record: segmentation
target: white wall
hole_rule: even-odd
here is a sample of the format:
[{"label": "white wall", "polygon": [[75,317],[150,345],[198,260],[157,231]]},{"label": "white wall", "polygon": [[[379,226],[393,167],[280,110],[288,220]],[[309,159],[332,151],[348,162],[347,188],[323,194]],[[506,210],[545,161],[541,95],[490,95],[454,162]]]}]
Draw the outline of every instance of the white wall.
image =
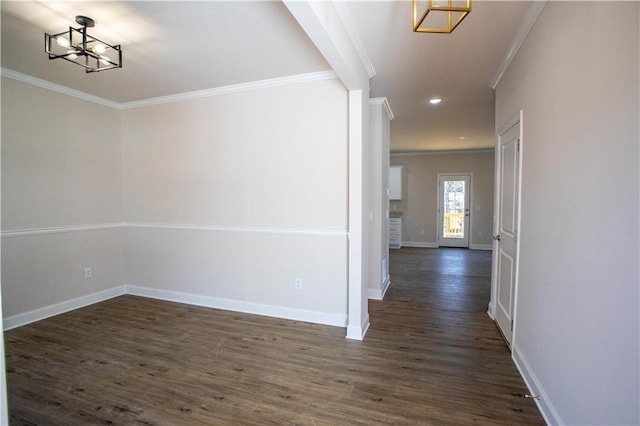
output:
[{"label": "white wall", "polygon": [[498,128],[523,108],[524,114],[520,272],[517,297],[514,343],[514,356],[534,392],[542,395],[541,408],[551,423],[578,424],[639,424],[639,245],[638,219],[639,163],[639,4],[635,2],[549,2],[508,70],[496,89],[496,117]]},{"label": "white wall", "polygon": [[483,249],[491,249],[491,243],[493,216],[494,158],[493,151],[475,153],[445,154],[426,153],[422,154],[403,154],[399,153],[391,155],[391,165],[403,165],[403,201],[390,201],[390,209],[403,213],[402,222],[402,235],[403,245],[423,247],[437,247],[438,224],[437,219],[438,195],[438,173],[463,173],[467,172],[472,174],[471,214],[470,237],[470,248]]},{"label": "white wall", "polygon": [[[2,216],[3,223],[2,284],[5,326],[11,327],[89,302],[127,291],[140,294],[344,326],[347,314],[347,91],[336,79],[250,91],[120,112],[3,77]],[[93,278],[84,278],[84,267],[93,267]],[[302,289],[294,288],[296,278],[302,279]]]},{"label": "white wall", "polygon": [[[121,232],[117,228],[95,229],[76,229],[90,225],[112,224],[121,220],[121,176],[120,115],[118,111],[8,79],[2,78],[2,276],[3,312],[6,318],[111,288],[124,282]],[[93,267],[93,278],[85,279],[83,269],[88,266]]]},{"label": "white wall", "polygon": [[[343,326],[346,318],[347,304],[347,92],[337,79],[266,89],[125,111],[123,117],[124,221],[145,226],[126,229],[126,268],[127,284],[226,300],[322,313],[340,317]],[[294,289],[295,278],[302,278],[303,289]]]}]

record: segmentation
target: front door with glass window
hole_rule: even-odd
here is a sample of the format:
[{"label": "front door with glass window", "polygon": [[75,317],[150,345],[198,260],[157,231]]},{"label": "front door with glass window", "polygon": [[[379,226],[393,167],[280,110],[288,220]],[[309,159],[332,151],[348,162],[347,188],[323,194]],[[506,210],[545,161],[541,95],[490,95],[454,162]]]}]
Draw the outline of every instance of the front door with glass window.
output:
[{"label": "front door with glass window", "polygon": [[438,192],[439,196],[438,211],[438,246],[451,247],[469,247],[469,241],[470,186],[471,179],[469,174],[454,175],[438,174]]}]

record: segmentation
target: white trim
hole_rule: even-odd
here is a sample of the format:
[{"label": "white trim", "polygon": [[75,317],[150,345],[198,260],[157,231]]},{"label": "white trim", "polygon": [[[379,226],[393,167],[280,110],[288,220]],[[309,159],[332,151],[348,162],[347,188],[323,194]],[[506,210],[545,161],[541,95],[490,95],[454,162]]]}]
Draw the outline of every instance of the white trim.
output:
[{"label": "white trim", "polygon": [[491,251],[492,249],[492,244],[470,244],[469,247],[469,249],[476,250],[487,250]]},{"label": "white trim", "polygon": [[173,291],[155,289],[131,285],[123,285],[101,291],[20,314],[4,318],[4,330],[8,330],[28,324],[116,297],[127,294],[205,307],[279,318],[340,327],[345,327],[347,323],[347,314],[336,314],[278,306],[260,304],[242,301],[212,297]]},{"label": "white trim", "polygon": [[406,241],[402,241],[402,246],[406,247],[415,248],[438,248],[438,247],[437,243],[431,242],[418,242]]},{"label": "white trim", "polygon": [[536,21],[546,4],[548,0],[537,0],[532,2],[516,34],[513,39],[510,47],[507,53],[503,59],[489,85],[490,88],[495,89],[499,82],[518,52]]},{"label": "white trim", "polygon": [[[438,244],[429,242],[426,243],[421,241],[403,241],[402,244],[403,247],[431,248],[438,248]],[[469,244],[469,250],[493,250],[493,246],[490,244]]]},{"label": "white trim", "polygon": [[341,327],[345,327],[347,323],[347,318],[346,314],[336,314],[279,306],[261,304],[237,300],[219,298],[188,293],[157,289],[132,285],[126,285],[126,294],[139,296],[205,307],[265,316],[327,325]]},{"label": "white trim", "polygon": [[213,88],[159,97],[124,103],[120,104],[120,109],[125,110],[140,108],[184,101],[230,94],[254,90],[264,89],[296,84],[313,82],[337,78],[335,72],[331,71],[321,71],[310,73],[276,78],[256,81]]},{"label": "white trim", "polygon": [[97,303],[125,294],[126,290],[126,286],[122,285],[105,290],[78,297],[70,300],[47,306],[23,313],[4,318],[3,323],[5,331],[22,326],[83,307]]},{"label": "white trim", "polygon": [[383,300],[382,294],[382,290],[374,289],[368,289],[368,299],[375,300]]},{"label": "white trim", "polygon": [[359,326],[347,325],[347,331],[346,338],[348,339],[361,341],[363,340],[370,326],[369,316],[367,311],[367,315],[362,324]]},{"label": "white trim", "polygon": [[31,76],[5,68],[0,68],[0,72],[2,76],[8,78],[27,84],[72,97],[97,104],[103,106],[114,109],[120,109],[121,104],[77,90],[73,89]]},{"label": "white trim", "polygon": [[470,149],[454,150],[445,150],[431,151],[427,150],[423,151],[401,151],[391,152],[389,156],[393,157],[417,156],[434,155],[448,155],[477,154],[481,154],[494,153],[495,149],[494,147],[489,147],[487,148]]},{"label": "white trim", "polygon": [[566,424],[558,413],[534,372],[524,356],[517,346],[514,343],[512,355],[512,358],[529,391],[530,395],[536,395],[541,398],[534,400],[547,425],[561,425]]},{"label": "white trim", "polygon": [[488,305],[488,309],[487,313],[491,320],[495,322],[496,322],[496,320],[493,314],[494,310],[493,305],[490,301]]},{"label": "white trim", "polygon": [[32,236],[84,231],[91,231],[107,229],[127,228],[150,229],[184,230],[230,232],[258,233],[265,234],[298,235],[313,236],[342,237],[348,237],[347,230],[317,229],[275,228],[232,226],[209,225],[181,224],[137,223],[119,222],[121,223],[112,223],[85,225],[77,225],[43,228],[21,229],[5,231],[1,233],[2,238]]},{"label": "white trim", "polygon": [[[437,247],[462,248],[470,248],[471,240],[473,233],[473,223],[470,216],[471,208],[473,205],[473,189],[474,185],[473,172],[468,172],[452,173],[446,172],[444,173],[437,173],[437,223],[442,224],[444,220],[444,212],[441,208],[444,202],[444,181],[448,178],[459,179],[457,178],[468,179],[469,184],[468,191],[465,191],[465,195],[467,195],[468,207],[467,209],[468,213],[465,218],[467,228],[466,237],[457,239],[453,238],[445,238],[444,231],[438,224],[437,235]],[[446,245],[443,244],[443,240],[445,240]]]},{"label": "white trim", "polygon": [[347,237],[347,230],[315,229],[278,228],[238,226],[205,225],[183,224],[144,223],[132,223],[128,222],[123,225],[128,228],[151,229],[177,230],[231,232],[257,233],[268,234],[303,235],[312,236]]},{"label": "white trim", "polygon": [[336,73],[330,70],[275,78],[194,91],[166,96],[121,103],[116,102],[96,96],[74,89],[47,81],[5,68],[0,68],[0,74],[5,77],[31,85],[114,109],[121,110],[126,110],[203,98],[236,93],[277,87],[296,84],[307,83],[338,78]]},{"label": "white trim", "polygon": [[[494,167],[494,212],[493,235],[499,235],[499,228],[501,205],[500,194],[501,190],[500,185],[500,177],[502,173],[501,166],[501,139],[504,134],[513,127],[519,125],[518,183],[517,194],[517,226],[516,235],[520,236],[522,187],[522,173],[524,137],[523,130],[524,110],[518,110],[520,111],[516,114],[503,125],[496,128],[500,129],[496,134],[496,151]],[[491,318],[497,318],[498,290],[498,242],[494,240],[493,245],[494,247],[492,257],[491,288],[489,308],[493,309],[490,313]],[[511,348],[515,345],[517,332],[517,311],[520,247],[520,238],[516,238],[516,245],[515,270],[515,280],[513,284],[513,293],[512,332],[510,344]]]},{"label": "white trim", "polygon": [[519,143],[518,147],[519,151],[518,160],[518,189],[517,203],[516,250],[515,277],[514,287],[513,314],[512,321],[513,319],[512,345],[515,345],[517,338],[517,333],[518,319],[517,315],[518,307],[520,267],[520,257],[521,249],[520,245],[522,206],[522,187],[523,165],[523,159],[525,151],[524,130],[524,110],[521,109],[518,114],[519,132]]},{"label": "white trim", "polygon": [[384,299],[385,295],[389,288],[391,283],[390,276],[387,276],[383,284],[382,285],[382,290],[381,299]]},{"label": "white trim", "polygon": [[377,300],[383,300],[391,282],[389,276],[382,285],[382,289],[381,290],[375,289],[368,289],[368,299]]},{"label": "white trim", "polygon": [[393,120],[395,117],[392,111],[389,103],[387,98],[385,97],[379,97],[377,98],[370,98],[370,105],[382,105],[384,109],[388,116],[389,120]]},{"label": "white trim", "polygon": [[376,72],[370,59],[363,45],[359,36],[347,7],[344,2],[334,2],[335,9],[339,16],[352,44],[359,58],[362,65],[370,79],[376,75]]},{"label": "white trim", "polygon": [[149,229],[179,230],[200,231],[235,232],[270,234],[299,235],[314,236],[347,237],[347,230],[315,229],[278,228],[238,226],[205,225],[183,224],[144,223],[134,223],[128,222],[123,225],[128,228]]},{"label": "white trim", "polygon": [[75,225],[67,226],[40,228],[22,229],[3,231],[1,234],[2,238],[32,236],[54,234],[71,232],[90,231],[119,228],[125,224],[123,223],[105,223],[103,224]]}]

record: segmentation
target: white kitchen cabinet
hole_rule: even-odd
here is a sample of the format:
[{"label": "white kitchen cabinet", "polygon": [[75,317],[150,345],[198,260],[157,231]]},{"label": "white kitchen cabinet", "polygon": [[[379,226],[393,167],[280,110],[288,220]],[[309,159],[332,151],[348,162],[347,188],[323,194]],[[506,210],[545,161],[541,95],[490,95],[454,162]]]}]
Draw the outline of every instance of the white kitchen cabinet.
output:
[{"label": "white kitchen cabinet", "polygon": [[389,170],[389,200],[402,200],[403,192],[402,184],[403,182],[403,166],[391,166]]}]

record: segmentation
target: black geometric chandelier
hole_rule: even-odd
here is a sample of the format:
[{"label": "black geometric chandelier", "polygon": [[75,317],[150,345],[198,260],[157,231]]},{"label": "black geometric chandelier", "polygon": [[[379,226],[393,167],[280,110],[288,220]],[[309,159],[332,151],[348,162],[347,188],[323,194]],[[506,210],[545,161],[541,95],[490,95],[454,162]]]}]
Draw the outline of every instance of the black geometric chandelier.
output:
[{"label": "black geometric chandelier", "polygon": [[50,35],[52,34],[45,33],[45,51],[48,55],[50,60],[61,58],[84,67],[87,73],[96,72],[122,67],[122,51],[120,45],[111,45],[88,34],[87,29],[95,26],[94,20],[85,16],[78,15],[75,20],[82,27],[78,28],[69,27],[68,31]]}]

